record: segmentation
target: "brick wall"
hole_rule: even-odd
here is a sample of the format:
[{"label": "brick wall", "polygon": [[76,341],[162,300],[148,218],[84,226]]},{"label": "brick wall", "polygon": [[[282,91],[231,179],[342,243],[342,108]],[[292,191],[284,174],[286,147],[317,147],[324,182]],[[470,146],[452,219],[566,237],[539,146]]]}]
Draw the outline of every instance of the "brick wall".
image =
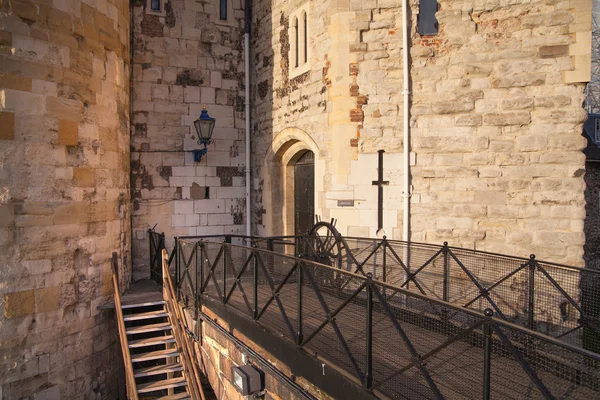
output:
[{"label": "brick wall", "polygon": [[[243,14],[241,1],[232,1],[227,21],[218,20],[217,2],[204,3],[192,1],[172,0],[166,4],[165,16],[159,16],[146,12],[146,2],[139,1],[133,4],[134,24],[133,112],[131,135],[131,151],[134,272],[134,279],[149,277],[147,230],[156,225],[156,231],[165,232],[169,248],[174,236],[203,235],[244,232],[245,216],[243,64]],[[208,152],[199,163],[194,162],[191,150],[200,149],[193,123],[199,116],[204,105],[216,122],[213,137],[215,142],[208,146]]]},{"label": "brick wall", "polygon": [[97,306],[112,298],[111,252],[119,252],[123,289],[130,282],[129,169],[129,4],[125,0],[95,1],[0,1],[0,194],[0,350],[0,396],[4,399],[37,399],[116,398],[118,347],[113,313],[97,311]]}]

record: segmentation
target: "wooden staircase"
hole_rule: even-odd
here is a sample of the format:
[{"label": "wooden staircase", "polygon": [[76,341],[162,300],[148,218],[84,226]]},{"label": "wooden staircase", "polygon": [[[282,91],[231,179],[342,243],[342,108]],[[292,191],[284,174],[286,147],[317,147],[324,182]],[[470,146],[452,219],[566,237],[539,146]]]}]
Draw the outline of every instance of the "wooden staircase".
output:
[{"label": "wooden staircase", "polygon": [[115,306],[126,375],[127,399],[132,400],[161,399],[166,400],[205,400],[200,382],[198,368],[194,359],[194,347],[185,333],[184,321],[175,299],[170,277],[165,278],[163,283],[170,286],[163,289],[164,300],[129,304],[121,304],[116,274],[116,254],[113,254],[113,283],[115,291]]}]

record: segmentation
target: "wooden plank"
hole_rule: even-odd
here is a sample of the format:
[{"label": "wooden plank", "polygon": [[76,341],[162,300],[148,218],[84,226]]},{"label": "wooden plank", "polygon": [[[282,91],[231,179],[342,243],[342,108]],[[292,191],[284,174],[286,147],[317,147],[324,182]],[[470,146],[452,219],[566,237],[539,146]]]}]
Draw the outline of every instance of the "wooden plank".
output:
[{"label": "wooden plank", "polygon": [[161,323],[141,326],[131,327],[126,329],[126,334],[130,335],[162,331],[172,330],[172,326],[169,322]]},{"label": "wooden plank", "polygon": [[176,377],[178,378],[167,379],[159,381],[144,383],[137,385],[137,389],[138,393],[146,393],[161,390],[185,386],[188,385],[184,377]]},{"label": "wooden plank", "polygon": [[190,395],[186,392],[185,393],[181,393],[158,398],[157,400],[182,400],[191,399]]},{"label": "wooden plank", "polygon": [[132,356],[132,362],[138,362],[145,361],[154,360],[172,357],[177,357],[180,353],[175,349],[167,349],[165,350],[161,350],[144,353],[138,354]]},{"label": "wooden plank", "polygon": [[160,300],[162,301],[153,301],[137,303],[127,304],[123,304],[122,302],[122,309],[140,308],[153,306],[164,305],[164,301]]},{"label": "wooden plank", "polygon": [[137,348],[141,347],[157,345],[171,343],[175,343],[175,338],[171,335],[167,335],[163,336],[159,336],[129,341],[129,348]]},{"label": "wooden plank", "polygon": [[134,370],[134,375],[136,378],[150,376],[175,372],[182,371],[183,367],[178,363],[170,363],[172,364],[167,364],[148,367],[146,368],[142,368]]},{"label": "wooden plank", "polygon": [[168,317],[169,314],[166,311],[162,310],[157,310],[159,311],[154,311],[141,313],[137,313],[124,316],[124,321],[128,322],[129,321],[134,321],[147,319],[151,319]]}]

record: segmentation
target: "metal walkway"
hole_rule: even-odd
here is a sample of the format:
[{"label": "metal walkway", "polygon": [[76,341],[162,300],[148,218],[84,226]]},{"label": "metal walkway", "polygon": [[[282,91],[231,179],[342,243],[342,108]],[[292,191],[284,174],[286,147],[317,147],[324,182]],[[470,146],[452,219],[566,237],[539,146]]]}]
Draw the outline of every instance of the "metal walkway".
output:
[{"label": "metal walkway", "polygon": [[[202,305],[219,304],[286,340],[297,349],[324,359],[343,371],[365,391],[381,398],[407,399],[572,398],[600,398],[600,355],[581,347],[583,337],[594,346],[596,322],[570,286],[566,290],[558,282],[571,282],[558,273],[571,277],[576,269],[528,260],[476,252],[462,254],[465,250],[371,239],[346,239],[333,232],[301,238],[250,238],[244,237],[178,238],[170,260],[177,278],[177,289],[180,300],[197,309]],[[524,304],[532,310],[555,302],[551,289],[556,291],[581,315],[575,322],[558,314],[559,327],[549,327],[547,314],[544,323],[533,313],[512,312]],[[522,272],[529,278],[545,277],[546,281],[525,281],[526,295],[516,305],[498,289]],[[151,255],[164,244],[164,236],[151,232]],[[517,266],[507,273],[498,259]],[[466,265],[485,268],[472,271]],[[542,332],[559,334],[553,337]]]}]

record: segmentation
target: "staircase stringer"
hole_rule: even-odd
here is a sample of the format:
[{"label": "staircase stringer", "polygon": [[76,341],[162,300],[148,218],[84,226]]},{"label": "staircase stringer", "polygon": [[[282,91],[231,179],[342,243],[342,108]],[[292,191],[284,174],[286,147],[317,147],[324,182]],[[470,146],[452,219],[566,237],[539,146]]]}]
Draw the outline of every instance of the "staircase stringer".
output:
[{"label": "staircase stringer", "polygon": [[190,343],[190,338],[186,330],[186,320],[179,306],[168,268],[168,253],[163,248],[162,255],[163,293],[163,297],[172,327],[173,334],[177,348],[180,354],[180,360],[183,367],[182,375],[184,376],[188,384],[188,392],[193,400],[206,400],[201,384],[199,368],[195,360],[195,353],[193,344]]},{"label": "staircase stringer", "polygon": [[122,309],[118,280],[118,256],[116,252],[112,252],[112,277],[114,292],[115,309],[116,313],[119,336],[125,369],[126,384],[127,398],[130,400],[138,400],[138,396],[129,347]]}]

